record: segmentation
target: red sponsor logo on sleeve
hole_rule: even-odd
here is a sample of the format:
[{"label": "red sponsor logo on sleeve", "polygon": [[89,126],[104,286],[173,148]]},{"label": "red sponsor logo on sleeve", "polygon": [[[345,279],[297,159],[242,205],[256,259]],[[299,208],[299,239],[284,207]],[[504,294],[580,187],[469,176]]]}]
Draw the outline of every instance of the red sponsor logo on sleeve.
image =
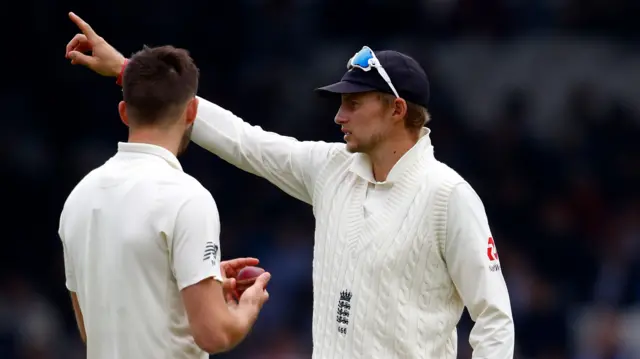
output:
[{"label": "red sponsor logo on sleeve", "polygon": [[494,239],[492,237],[488,237],[488,242],[487,255],[490,261],[493,261],[498,260],[498,254],[495,243]]}]

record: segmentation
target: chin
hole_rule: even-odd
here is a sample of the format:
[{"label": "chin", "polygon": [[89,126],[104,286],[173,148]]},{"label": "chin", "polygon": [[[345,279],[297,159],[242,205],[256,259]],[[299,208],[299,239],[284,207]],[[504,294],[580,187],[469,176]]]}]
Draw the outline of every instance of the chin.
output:
[{"label": "chin", "polygon": [[347,151],[351,153],[357,153],[361,152],[359,146],[355,145],[357,144],[347,142],[345,145]]}]

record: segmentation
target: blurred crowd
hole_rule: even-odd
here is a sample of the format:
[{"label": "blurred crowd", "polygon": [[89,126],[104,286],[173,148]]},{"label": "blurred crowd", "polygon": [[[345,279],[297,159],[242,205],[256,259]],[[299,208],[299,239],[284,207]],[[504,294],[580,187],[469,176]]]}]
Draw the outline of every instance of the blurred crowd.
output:
[{"label": "blurred crowd", "polygon": [[[346,60],[365,44],[375,49],[398,49],[421,61],[432,81],[431,128],[436,157],[453,167],[471,183],[484,201],[510,291],[516,329],[518,359],[640,359],[640,166],[640,48],[637,42],[640,26],[632,15],[640,10],[640,2],[629,0],[404,0],[395,2],[379,0],[247,0],[223,2],[186,0],[179,3],[140,0],[114,1],[108,7],[67,1],[29,0],[15,4],[24,15],[6,23],[22,34],[4,44],[20,60],[6,60],[0,102],[4,111],[0,141],[5,199],[0,279],[0,359],[71,359],[84,357],[64,281],[61,247],[57,234],[59,214],[67,194],[84,175],[116,152],[116,142],[126,140],[126,128],[119,122],[116,107],[121,96],[114,82],[67,64],[61,51],[76,31],[65,16],[70,9],[81,15],[105,38],[127,55],[146,45],[171,44],[189,49],[201,71],[200,95],[227,108],[256,126],[305,140],[341,141],[340,131],[332,120],[339,103],[316,98],[312,88],[337,80],[346,69]],[[202,182],[216,198],[222,219],[222,257],[255,256],[272,275],[269,300],[252,334],[236,350],[219,358],[272,359],[309,358],[311,353],[312,259],[314,221],[309,207],[290,198],[265,181],[234,168],[193,144],[181,160],[186,171]],[[472,323],[465,313],[460,325],[459,358],[472,358],[467,339]]]}]

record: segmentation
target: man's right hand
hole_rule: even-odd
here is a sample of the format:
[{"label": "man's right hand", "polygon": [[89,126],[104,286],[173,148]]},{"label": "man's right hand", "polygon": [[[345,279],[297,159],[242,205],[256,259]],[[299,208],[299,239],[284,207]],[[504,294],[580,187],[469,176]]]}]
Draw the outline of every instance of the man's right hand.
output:
[{"label": "man's right hand", "polygon": [[66,58],[71,60],[71,63],[75,65],[82,65],[103,76],[116,77],[119,75],[125,62],[125,57],[121,54],[94,31],[89,24],[73,13],[69,13],[70,19],[77,25],[81,32],[75,36],[66,46]]},{"label": "man's right hand", "polygon": [[257,277],[253,285],[245,290],[242,294],[239,300],[239,306],[244,306],[256,308],[260,310],[264,304],[269,298],[269,295],[266,289],[266,287],[271,277],[270,273],[266,272]]}]

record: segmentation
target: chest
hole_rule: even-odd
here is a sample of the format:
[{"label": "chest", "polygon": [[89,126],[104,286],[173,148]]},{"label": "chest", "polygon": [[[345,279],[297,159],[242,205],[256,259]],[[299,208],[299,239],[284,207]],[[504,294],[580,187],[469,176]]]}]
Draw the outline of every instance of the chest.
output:
[{"label": "chest", "polygon": [[[352,173],[348,173],[334,180],[335,185],[324,190],[321,198],[314,207],[316,218],[316,248],[321,250],[315,253],[320,256],[333,252],[348,257],[357,257],[367,253],[382,251],[389,254],[389,258],[401,258],[400,253],[411,249],[429,229],[427,218],[432,195],[428,180],[424,173],[419,172],[393,183],[373,184]],[[370,263],[384,262],[384,259],[375,259]]]}]

